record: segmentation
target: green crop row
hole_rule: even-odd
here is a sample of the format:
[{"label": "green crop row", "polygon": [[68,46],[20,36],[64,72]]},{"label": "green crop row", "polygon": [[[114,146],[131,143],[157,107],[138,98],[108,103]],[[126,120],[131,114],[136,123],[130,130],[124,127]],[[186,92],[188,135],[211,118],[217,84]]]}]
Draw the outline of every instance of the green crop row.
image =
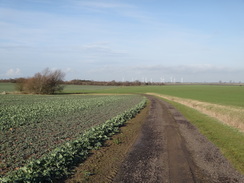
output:
[{"label": "green crop row", "polygon": [[60,116],[69,114],[71,115],[79,111],[89,110],[96,107],[105,105],[105,104],[120,100],[121,97],[126,97],[121,95],[120,98],[118,96],[84,96],[72,95],[74,96],[43,96],[9,95],[1,96],[0,101],[1,106],[0,109],[0,130],[7,130],[11,128],[15,128],[21,126],[28,125],[34,123],[38,123],[42,121],[45,116],[45,120],[51,120]]},{"label": "green crop row", "polygon": [[[0,177],[5,175],[8,172],[18,168],[24,166],[29,159],[37,159],[56,148],[69,141],[75,140],[82,133],[87,129],[97,125],[101,124],[119,114],[123,111],[130,109],[141,101],[144,97],[137,95],[117,95],[107,96],[67,95],[45,96],[37,95],[5,95],[0,97],[0,109],[1,117],[6,117],[6,121],[0,121],[1,124],[5,123],[4,130],[0,130],[0,150],[1,154],[0,159]],[[15,125],[6,116],[10,116],[15,115]],[[21,127],[19,121],[23,116],[24,120]]]},{"label": "green crop row", "polygon": [[119,127],[124,126],[125,122],[134,117],[145,107],[146,103],[146,99],[145,99],[133,108],[109,120],[104,123],[92,128],[88,130],[80,137],[73,141],[69,142],[58,148],[57,148],[50,153],[37,160],[31,161],[24,166],[17,170],[9,173],[8,175],[0,179],[0,181],[4,183],[17,182],[29,183],[38,182],[52,182],[66,176],[70,174],[73,166],[85,160],[89,154],[89,150],[101,147],[105,140],[110,139],[108,138],[119,131]]}]

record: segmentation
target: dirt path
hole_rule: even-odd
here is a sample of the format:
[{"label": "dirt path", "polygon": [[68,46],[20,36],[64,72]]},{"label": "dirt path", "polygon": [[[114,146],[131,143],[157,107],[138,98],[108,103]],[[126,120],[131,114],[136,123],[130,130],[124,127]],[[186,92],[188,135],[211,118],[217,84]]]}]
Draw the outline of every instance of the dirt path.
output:
[{"label": "dirt path", "polygon": [[190,124],[176,109],[167,103],[155,97],[149,96],[151,102],[151,106],[149,114],[144,124],[143,124],[141,133],[135,144],[122,164],[113,182],[153,183],[168,182],[176,183],[183,182],[189,183],[194,182],[219,182],[223,183],[232,182],[244,182],[244,176],[235,171],[225,158],[221,154],[219,150],[202,135],[198,131],[195,127]]}]

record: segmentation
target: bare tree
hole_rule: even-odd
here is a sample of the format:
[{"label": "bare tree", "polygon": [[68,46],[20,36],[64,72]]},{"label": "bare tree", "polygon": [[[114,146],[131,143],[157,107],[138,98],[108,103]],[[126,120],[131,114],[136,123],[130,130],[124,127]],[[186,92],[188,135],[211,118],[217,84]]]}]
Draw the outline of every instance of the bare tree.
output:
[{"label": "bare tree", "polygon": [[23,91],[28,93],[43,94],[53,94],[56,92],[62,91],[63,87],[61,85],[65,75],[65,73],[60,70],[57,70],[53,71],[48,68],[47,68],[41,72],[36,73],[33,77],[23,80],[22,81],[24,82],[19,84],[19,85],[22,90]]}]

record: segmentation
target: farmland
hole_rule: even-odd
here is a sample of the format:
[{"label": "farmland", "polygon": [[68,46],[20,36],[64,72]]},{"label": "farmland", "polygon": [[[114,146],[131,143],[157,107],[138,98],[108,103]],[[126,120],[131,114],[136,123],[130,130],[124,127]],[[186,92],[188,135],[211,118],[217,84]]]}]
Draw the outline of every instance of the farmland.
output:
[{"label": "farmland", "polygon": [[[0,112],[1,144],[1,162],[0,167],[4,175],[8,171],[18,169],[22,166],[29,160],[45,157],[45,155],[52,153],[55,149],[70,142],[76,141],[85,131],[101,124],[126,110],[131,108],[142,101],[142,97],[136,94],[141,94],[150,93],[150,95],[156,95],[162,99],[172,104],[178,110],[208,138],[213,143],[219,148],[224,155],[240,172],[244,173],[244,165],[243,167],[244,155],[243,132],[241,132],[243,128],[244,87],[236,85],[227,86],[215,85],[176,85],[154,86],[97,86],[67,85],[62,94],[50,96],[35,95],[0,95]],[[0,84],[0,90],[10,92],[14,91],[13,84],[4,85]],[[72,93],[95,94],[93,95],[67,95],[67,93]],[[77,150],[68,150],[72,152]],[[80,144],[84,139],[79,141]],[[65,150],[58,150],[58,152]],[[49,162],[48,160],[42,161]]]},{"label": "farmland", "polygon": [[[167,85],[163,86],[145,86],[123,87],[112,88],[108,91],[98,91],[101,93],[153,93],[170,98],[174,98],[174,100],[166,100],[172,103],[184,116],[196,126],[198,127],[200,131],[218,147],[220,148],[222,152],[233,164],[238,170],[244,173],[244,168],[243,164],[244,158],[244,150],[243,131],[243,120],[244,94],[244,86],[234,85]],[[184,105],[178,104],[184,100]]]},{"label": "farmland", "polygon": [[66,142],[74,140],[80,136],[85,130],[102,123],[133,107],[141,101],[142,101],[142,97],[137,95],[99,96],[64,95],[47,96],[37,95],[2,95],[0,98],[0,124],[1,132],[0,136],[1,152],[1,168],[3,173],[12,170],[17,169],[25,164],[27,160],[39,158],[43,155],[51,151]]},{"label": "farmland", "polygon": [[[155,93],[173,96],[182,98],[186,98],[196,100],[212,103],[224,105],[244,107],[244,86],[234,85],[176,85],[154,86],[98,86],[76,85],[65,85],[63,93],[98,93],[123,94],[132,93]],[[6,91],[7,92],[13,92],[15,84],[11,83],[0,83],[0,92]]]},{"label": "farmland", "polygon": [[119,87],[113,86],[104,86],[82,85],[64,85],[64,89],[63,93],[100,93],[101,91],[103,92],[107,92],[105,91],[109,92],[109,91],[117,88]]},{"label": "farmland", "polygon": [[234,85],[166,85],[164,86],[136,86],[120,87],[110,88],[110,90],[103,90],[97,91],[97,92],[102,93],[155,93],[173,96],[182,98],[186,98],[196,100],[212,103],[224,105],[244,107],[244,86]]},{"label": "farmland", "polygon": [[15,84],[13,83],[0,83],[0,93],[5,91],[6,92],[11,92],[15,91]]}]

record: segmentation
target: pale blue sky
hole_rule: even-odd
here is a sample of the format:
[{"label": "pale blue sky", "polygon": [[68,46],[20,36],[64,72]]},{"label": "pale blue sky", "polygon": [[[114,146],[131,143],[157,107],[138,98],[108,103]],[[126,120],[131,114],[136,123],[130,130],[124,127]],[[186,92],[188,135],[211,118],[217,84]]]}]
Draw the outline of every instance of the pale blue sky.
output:
[{"label": "pale blue sky", "polygon": [[121,0],[0,0],[0,78],[28,77],[48,67],[52,69],[60,69],[66,72],[66,80],[75,79],[108,80],[124,80],[181,81],[204,82],[233,81],[237,82],[244,81],[244,0]]}]

